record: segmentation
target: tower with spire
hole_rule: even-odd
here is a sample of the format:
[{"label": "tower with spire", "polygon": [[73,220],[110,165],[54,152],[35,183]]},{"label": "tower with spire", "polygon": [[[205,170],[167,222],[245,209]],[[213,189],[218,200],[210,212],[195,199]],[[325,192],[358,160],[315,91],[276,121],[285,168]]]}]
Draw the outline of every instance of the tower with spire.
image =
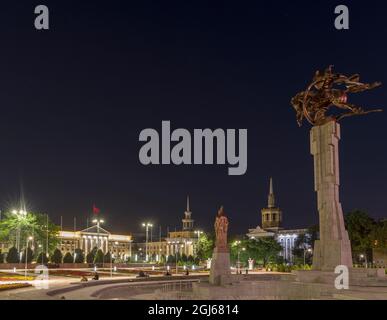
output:
[{"label": "tower with spire", "polygon": [[262,227],[263,229],[274,230],[279,230],[283,228],[281,228],[282,222],[282,211],[276,206],[274,193],[273,188],[273,180],[274,179],[270,178],[270,183],[268,199],[268,203],[267,207],[262,209],[261,211],[262,219]]},{"label": "tower with spire", "polygon": [[189,196],[187,196],[187,203],[186,210],[184,213],[185,216],[183,220],[182,218],[183,227],[183,231],[193,231],[193,227],[194,221],[191,217],[192,213],[190,210]]}]

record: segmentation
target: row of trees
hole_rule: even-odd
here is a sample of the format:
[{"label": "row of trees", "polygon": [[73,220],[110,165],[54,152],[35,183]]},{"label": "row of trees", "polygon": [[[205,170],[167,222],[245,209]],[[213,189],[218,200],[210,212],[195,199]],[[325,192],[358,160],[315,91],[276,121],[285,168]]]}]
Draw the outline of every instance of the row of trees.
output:
[{"label": "row of trees", "polygon": [[[282,263],[282,258],[280,255],[282,248],[280,244],[273,238],[247,239],[236,241],[238,239],[230,239],[229,245],[230,249],[230,261],[235,263],[238,259],[239,254],[239,260],[246,263],[250,258],[256,261],[256,263],[263,265],[270,263]],[[197,255],[200,260],[206,260],[212,257],[212,253],[215,245],[215,238],[214,234],[203,234],[199,239],[197,247]]]},{"label": "row of trees", "polygon": [[[67,252],[64,256],[59,249],[55,249],[51,256],[47,257],[46,253],[41,251],[35,254],[29,247],[27,250],[27,262],[30,263],[34,261],[38,263],[46,264],[50,262],[55,264],[66,263],[85,263],[83,262],[99,264],[100,263],[110,263],[110,261],[114,262],[114,257],[113,259],[108,251],[105,255],[102,250],[98,249],[96,247],[85,256],[83,250],[79,249],[75,249],[74,254]],[[0,263],[6,262],[9,263],[25,263],[26,259],[25,250],[24,248],[21,255],[15,247],[11,247],[8,252],[5,259],[4,258],[5,255],[0,253]]]},{"label": "row of trees", "polygon": [[387,220],[376,220],[371,217],[364,211],[357,210],[347,214],[345,217],[345,223],[351,242],[352,252],[354,263],[359,263],[363,262],[361,256],[362,255],[366,256],[368,261],[373,261],[372,252],[372,248],[387,248]]},{"label": "row of trees", "polygon": [[176,263],[176,262],[180,265],[188,265],[199,264],[200,261],[198,257],[194,257],[191,255],[187,255],[183,253],[184,254],[177,253],[176,255],[172,255],[166,256],[162,255],[160,261],[162,263]]}]

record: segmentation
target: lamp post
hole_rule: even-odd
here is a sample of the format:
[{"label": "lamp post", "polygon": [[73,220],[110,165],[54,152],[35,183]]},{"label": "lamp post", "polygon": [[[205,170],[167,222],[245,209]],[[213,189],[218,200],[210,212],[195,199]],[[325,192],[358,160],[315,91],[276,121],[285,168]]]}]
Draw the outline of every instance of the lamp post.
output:
[{"label": "lamp post", "polygon": [[311,253],[312,251],[312,249],[310,248],[306,249],[304,246],[304,267],[305,269],[306,261],[306,252]]},{"label": "lamp post", "polygon": [[361,254],[360,257],[362,260],[363,258],[366,266],[366,268],[368,268],[367,255],[365,254]]},{"label": "lamp post", "polygon": [[147,222],[148,223],[142,223],[142,226],[145,227],[146,236],[146,240],[145,255],[145,259],[147,263],[148,261],[148,237],[149,227],[153,227],[153,225],[152,224]]},{"label": "lamp post", "polygon": [[33,236],[32,238],[31,236],[27,238],[26,243],[25,258],[25,280],[27,277],[28,258],[27,260],[28,257],[28,247],[29,241],[32,241],[33,240]]},{"label": "lamp post", "polygon": [[193,232],[195,232],[196,235],[197,233],[197,238],[196,253],[195,251],[197,257],[197,249],[199,242],[201,234],[203,234],[203,231],[197,230]]},{"label": "lamp post", "polygon": [[234,244],[234,246],[237,246],[237,274],[241,273],[240,272],[240,253],[241,251],[245,251],[247,249],[245,248],[240,248],[241,241],[235,241]]},{"label": "lamp post", "polygon": [[16,246],[18,251],[20,252],[20,239],[21,235],[20,220],[26,217],[27,216],[27,212],[24,210],[11,210],[12,214],[16,215],[18,219],[18,223],[16,239]]},{"label": "lamp post", "polygon": [[97,249],[100,249],[100,240],[101,240],[99,235],[100,225],[104,223],[104,220],[102,219],[94,219],[92,222],[96,224],[97,228],[98,237],[97,238]]}]

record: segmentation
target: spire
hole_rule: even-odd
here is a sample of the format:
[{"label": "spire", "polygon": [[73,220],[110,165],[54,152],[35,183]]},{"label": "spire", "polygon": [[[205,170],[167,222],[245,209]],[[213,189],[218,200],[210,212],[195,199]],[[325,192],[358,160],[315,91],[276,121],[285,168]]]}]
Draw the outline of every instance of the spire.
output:
[{"label": "spire", "polygon": [[268,199],[268,208],[275,208],[275,198],[273,188],[273,181],[271,176],[270,181],[270,185]]},{"label": "spire", "polygon": [[186,211],[189,212],[190,212],[189,198],[188,194],[187,197],[187,207]]},{"label": "spire", "polygon": [[191,217],[192,212],[190,210],[190,206],[189,197],[187,194],[187,199],[186,210],[184,213],[185,216],[183,220],[182,218],[183,226],[183,230],[191,230],[193,229],[193,225],[194,221]]}]

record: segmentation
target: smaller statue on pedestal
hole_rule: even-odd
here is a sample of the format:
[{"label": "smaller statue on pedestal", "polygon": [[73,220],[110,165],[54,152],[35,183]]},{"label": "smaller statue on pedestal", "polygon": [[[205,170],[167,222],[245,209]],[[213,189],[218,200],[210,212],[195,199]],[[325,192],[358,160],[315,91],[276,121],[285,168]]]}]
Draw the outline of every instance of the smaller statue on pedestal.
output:
[{"label": "smaller statue on pedestal", "polygon": [[231,283],[230,273],[230,255],[228,247],[227,239],[227,235],[229,222],[224,212],[223,205],[218,211],[216,217],[214,226],[215,230],[216,238],[215,246],[212,257],[211,262],[211,267],[209,281],[211,284],[220,285],[224,284]]},{"label": "smaller statue on pedestal", "polygon": [[228,250],[227,241],[228,223],[229,225],[228,219],[225,215],[223,206],[221,206],[221,207],[218,211],[214,226],[215,227],[216,241],[215,247],[220,251],[227,252]]}]

